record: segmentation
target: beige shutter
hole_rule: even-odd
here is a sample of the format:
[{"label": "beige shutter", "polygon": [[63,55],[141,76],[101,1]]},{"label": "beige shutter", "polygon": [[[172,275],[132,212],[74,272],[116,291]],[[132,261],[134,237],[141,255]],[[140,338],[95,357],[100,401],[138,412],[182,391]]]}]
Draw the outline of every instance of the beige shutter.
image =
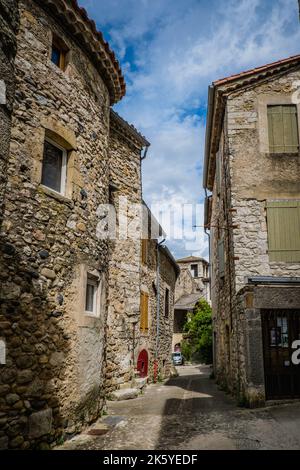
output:
[{"label": "beige shutter", "polygon": [[273,201],[271,202],[267,202],[267,216],[268,238],[268,251],[270,261],[296,262],[300,262],[300,201]]},{"label": "beige shutter", "polygon": [[270,153],[298,153],[299,143],[298,122],[296,105],[284,105],[280,106],[276,105],[274,106],[268,106],[267,110],[268,116],[268,125],[269,141]]}]

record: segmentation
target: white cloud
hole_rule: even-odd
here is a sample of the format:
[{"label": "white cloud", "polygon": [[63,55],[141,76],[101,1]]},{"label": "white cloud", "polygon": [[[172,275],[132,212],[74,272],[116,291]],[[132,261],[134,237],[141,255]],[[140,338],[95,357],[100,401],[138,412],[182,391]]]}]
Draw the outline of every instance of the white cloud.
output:
[{"label": "white cloud", "polygon": [[[150,205],[152,201],[182,201],[195,203],[203,198],[201,169],[203,156],[205,107],[207,95],[207,87],[213,80],[282,58],[299,52],[300,34],[298,15],[298,4],[296,0],[142,0],[80,0],[80,4],[87,7],[91,15],[97,22],[100,29],[107,33],[111,44],[121,61],[127,84],[127,95],[116,108],[124,118],[135,124],[152,143],[148,156],[143,165],[143,185],[145,199]],[[189,253],[181,242],[173,242],[171,246],[179,257]],[[199,253],[205,253],[206,245],[204,241],[199,244]]]}]

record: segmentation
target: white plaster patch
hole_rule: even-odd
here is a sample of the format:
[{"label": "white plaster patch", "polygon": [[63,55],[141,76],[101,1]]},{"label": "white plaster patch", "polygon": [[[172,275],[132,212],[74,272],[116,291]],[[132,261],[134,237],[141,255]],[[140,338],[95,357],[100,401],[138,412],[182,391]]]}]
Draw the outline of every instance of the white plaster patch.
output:
[{"label": "white plaster patch", "polygon": [[6,103],[6,84],[4,80],[0,80],[0,105],[5,105]]},{"label": "white plaster patch", "polygon": [[6,345],[5,340],[1,339],[0,340],[0,364],[5,365],[6,363]]}]

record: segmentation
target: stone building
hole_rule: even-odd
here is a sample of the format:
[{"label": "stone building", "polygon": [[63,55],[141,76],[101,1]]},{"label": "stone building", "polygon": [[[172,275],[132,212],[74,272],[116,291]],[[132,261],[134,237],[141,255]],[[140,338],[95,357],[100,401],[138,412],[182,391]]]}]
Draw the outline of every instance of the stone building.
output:
[{"label": "stone building", "polygon": [[[150,268],[141,267],[141,252],[145,257],[145,242],[133,238],[111,240],[105,236],[106,210],[113,204],[115,208],[127,198],[130,203],[141,205],[141,162],[150,143],[131,126],[110,109],[125,93],[125,83],[117,60],[93,22],[74,0],[19,0],[17,12],[3,7],[4,3],[13,8],[14,2],[1,2],[0,12],[7,23],[6,39],[17,46],[15,73],[7,84],[7,107],[0,105],[0,113],[5,115],[5,145],[1,146],[1,168],[5,177],[1,179],[1,207],[2,223],[0,237],[0,414],[0,448],[26,449],[31,448],[48,449],[63,437],[77,433],[101,414],[107,393],[132,379],[137,368],[144,373],[147,356],[151,370],[155,358],[168,374],[170,359],[173,315],[172,308],[177,266],[170,253],[155,240],[147,240]],[[152,285],[157,249],[160,254],[160,290],[162,300],[166,285],[170,286],[168,303],[170,315],[156,322],[154,310],[146,308],[146,296],[152,302],[154,289]],[[5,82],[13,66],[14,46],[2,72]],[[164,310],[164,300],[159,301],[160,313]],[[18,27],[18,12],[20,20],[18,35],[14,36]],[[1,60],[6,60],[1,50]]]},{"label": "stone building", "polygon": [[[111,244],[111,253],[109,275],[107,336],[107,394],[120,389],[134,388],[136,376],[152,379],[159,373],[162,378],[168,376],[171,364],[171,348],[173,325],[173,314],[175,283],[178,272],[178,266],[167,248],[158,244],[163,232],[142,199],[141,182],[141,163],[147,152],[142,153],[142,148],[147,149],[149,142],[117,114],[112,112],[110,142],[111,170],[110,179],[111,197],[117,216],[117,237]],[[128,219],[128,229],[124,234],[120,222],[123,213]],[[156,371],[154,375],[154,362]]]},{"label": "stone building", "polygon": [[295,56],[214,82],[209,88],[204,171],[204,188],[212,193],[206,200],[205,223],[210,230],[211,240],[210,256],[212,299],[214,323],[214,366],[217,380],[239,398],[240,402],[255,406],[271,399],[294,398],[300,396],[300,366],[294,363],[293,355],[300,333],[300,168],[299,142],[300,114],[299,102],[300,56]]},{"label": "stone building", "polygon": [[125,84],[117,61],[93,23],[75,1],[54,0],[32,1],[19,1],[20,25],[15,63],[16,87],[11,129],[10,153],[7,168],[7,180],[1,237],[0,292],[0,335],[6,350],[5,364],[0,365],[1,446],[13,448],[46,447],[66,432],[74,433],[96,418],[103,407],[106,309],[105,292],[107,286],[109,250],[108,241],[97,238],[98,205],[109,202],[109,140],[110,107],[125,94]]},{"label": "stone building", "polygon": [[209,264],[205,259],[193,256],[189,256],[181,259],[178,259],[177,262],[180,268],[180,274],[176,282],[175,295],[174,318],[174,325],[172,345],[172,351],[179,349],[182,340],[183,328],[186,321],[188,313],[192,312],[198,300],[202,298],[210,302]]}]

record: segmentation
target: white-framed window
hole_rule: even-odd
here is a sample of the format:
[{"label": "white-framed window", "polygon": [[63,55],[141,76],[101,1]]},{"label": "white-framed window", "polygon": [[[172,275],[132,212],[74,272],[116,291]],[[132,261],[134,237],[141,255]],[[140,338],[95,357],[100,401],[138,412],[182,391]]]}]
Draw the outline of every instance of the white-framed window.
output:
[{"label": "white-framed window", "polygon": [[198,265],[196,264],[192,264],[190,268],[191,269],[191,273],[194,278],[197,278],[198,276]]},{"label": "white-framed window", "polygon": [[67,150],[48,138],[46,138],[44,144],[44,150],[42,168],[42,175],[41,184],[46,187],[47,187],[60,194],[65,195],[66,186],[67,168]]},{"label": "white-framed window", "polygon": [[85,313],[89,315],[98,316],[99,307],[99,303],[98,299],[99,295],[99,280],[94,276],[88,273],[87,276],[86,286],[85,305]]}]

